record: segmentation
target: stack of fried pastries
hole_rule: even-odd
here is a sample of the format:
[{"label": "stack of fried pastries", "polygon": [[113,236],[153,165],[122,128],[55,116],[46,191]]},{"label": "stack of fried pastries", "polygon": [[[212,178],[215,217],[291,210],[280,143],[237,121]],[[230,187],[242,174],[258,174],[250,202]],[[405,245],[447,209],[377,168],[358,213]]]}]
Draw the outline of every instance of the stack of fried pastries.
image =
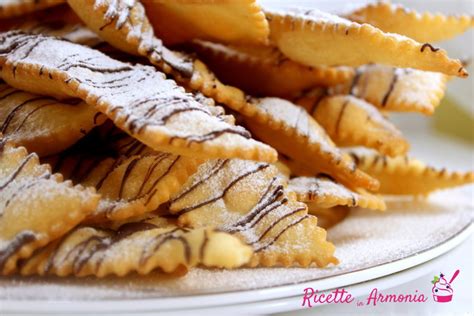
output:
[{"label": "stack of fried pastries", "polygon": [[[453,37],[473,26],[473,17],[423,14],[385,2],[368,5],[342,17],[311,9],[278,9],[262,7],[254,1],[151,1],[101,0],[35,1],[11,0],[0,5],[0,274],[87,276],[146,274],[154,270],[181,274],[196,266],[211,268],[266,267],[280,266],[323,267],[338,264],[333,243],[327,240],[326,229],[343,220],[354,207],[385,211],[384,195],[420,195],[473,182],[474,173],[433,168],[407,154],[411,145],[389,118],[391,112],[416,112],[430,116],[442,100],[448,79],[469,76],[462,63],[431,43]],[[365,147],[373,152],[367,155],[346,150],[353,147]]]}]

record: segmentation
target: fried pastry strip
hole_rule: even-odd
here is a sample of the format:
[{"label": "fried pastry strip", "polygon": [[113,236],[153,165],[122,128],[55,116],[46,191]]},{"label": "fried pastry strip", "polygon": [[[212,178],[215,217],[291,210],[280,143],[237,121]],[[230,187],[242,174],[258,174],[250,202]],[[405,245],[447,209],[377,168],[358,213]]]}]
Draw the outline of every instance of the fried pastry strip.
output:
[{"label": "fried pastry strip", "polygon": [[445,168],[439,169],[431,167],[416,159],[405,157],[396,157],[392,158],[379,155],[360,155],[353,153],[351,154],[357,166],[380,181],[380,188],[379,193],[383,194],[404,195],[427,195],[433,191],[448,188],[456,187],[474,182],[474,172],[448,172]]},{"label": "fried pastry strip", "polygon": [[196,40],[191,45],[200,57],[220,79],[228,84],[241,88],[247,93],[257,96],[267,96],[292,97],[304,90],[317,86],[330,86],[347,81],[353,75],[353,69],[349,67],[309,67],[290,60],[281,53],[276,47],[270,46],[228,45]]},{"label": "fried pastry strip", "polygon": [[145,13],[145,9],[139,1],[113,0],[95,1],[97,0],[69,0],[68,2],[71,7],[90,29],[97,33],[103,39],[113,46],[132,55],[143,56],[149,59],[151,63],[166,73],[172,73],[178,77],[188,78],[192,75],[193,69],[192,61],[189,60],[189,56],[168,50],[163,44],[161,40],[155,37],[153,29]]},{"label": "fried pastry strip", "polygon": [[204,39],[230,43],[265,43],[268,41],[269,29],[268,23],[263,12],[258,4],[256,0],[232,1],[200,0],[201,1],[187,0],[163,0],[159,1],[142,1],[148,16],[157,36],[161,39],[168,45],[172,45],[189,41],[193,39]]},{"label": "fried pastry strip", "polygon": [[[94,32],[82,23],[81,19],[67,6],[68,11],[64,12],[65,16],[63,19],[61,15],[43,19],[34,18],[30,21],[22,23],[18,23],[11,29],[17,29],[32,34],[46,35],[60,38],[70,42],[87,46],[98,50],[111,58],[124,62],[134,64],[138,63],[142,64],[146,64],[146,61],[139,56],[129,54],[114,47],[102,39]],[[68,15],[73,15],[74,19],[69,20]]]},{"label": "fried pastry strip", "polygon": [[77,97],[94,106],[113,120],[116,125],[134,137],[156,150],[203,157],[233,157],[269,161],[276,161],[276,152],[268,146],[251,139],[250,134],[243,128],[231,125],[216,117],[194,98],[171,80],[167,80],[164,74],[148,66],[126,64],[110,58],[96,50],[54,38],[40,35],[31,35],[16,31],[0,34],[0,64],[2,68],[1,75],[6,82],[20,89],[64,98],[69,97]]},{"label": "fried pastry strip", "polygon": [[397,4],[393,4],[385,1],[379,1],[376,3],[371,3],[348,14],[346,18],[359,23],[368,23],[386,32],[401,34],[420,42],[435,42],[450,39],[461,34],[474,26],[474,17],[465,14],[461,15],[445,15],[438,13],[434,13],[426,12],[420,13]]},{"label": "fried pastry strip", "polygon": [[233,159],[231,160],[212,160],[201,165],[197,173],[191,177],[182,189],[170,202],[170,212],[179,215],[178,221],[180,225],[192,227],[213,226],[226,232],[233,233],[251,246],[255,253],[249,265],[254,266],[296,265],[307,266],[313,263],[321,267],[331,263],[337,263],[337,259],[333,257],[334,246],[326,241],[326,232],[317,225],[317,218],[307,214],[306,206],[302,203],[296,201],[294,197],[285,191],[285,182],[278,174],[278,170],[273,166],[263,163]]},{"label": "fried pastry strip", "polygon": [[339,146],[363,146],[375,149],[381,153],[391,156],[403,155],[408,151],[409,147],[408,141],[404,138],[399,130],[372,105],[362,100],[349,95],[337,95],[333,96],[327,95],[326,91],[321,89],[316,89],[297,100],[296,103],[304,107],[326,131],[331,138]]},{"label": "fried pastry strip", "polygon": [[[40,156],[55,154],[71,146],[91,130],[95,126],[102,124],[105,120],[105,116],[99,113],[92,107],[83,102],[76,100],[65,101],[61,102],[52,98],[29,93],[11,87],[0,80],[0,132],[16,145],[26,147],[30,152],[34,152]],[[69,119],[74,116],[74,120]]]},{"label": "fried pastry strip", "polygon": [[367,192],[363,190],[353,191],[336,182],[330,178],[322,176],[317,177],[297,177],[289,180],[288,191],[295,193],[298,201],[311,205],[311,208],[331,208],[335,206],[361,207],[376,210],[385,210],[386,206],[385,203],[381,197]]},{"label": "fried pastry strip", "polygon": [[317,206],[313,206],[312,203],[306,203],[308,207],[308,212],[318,218],[318,225],[327,230],[328,229],[336,225],[341,222],[349,215],[350,209],[349,207],[341,206],[337,206],[329,208],[318,208]]},{"label": "fried pastry strip", "polygon": [[339,150],[324,130],[303,108],[283,99],[271,98],[263,98],[259,99],[250,99],[248,103],[248,109],[253,111],[252,115],[244,118],[247,127],[260,139],[271,145],[280,152],[302,163],[312,166],[314,173],[326,173],[345,185],[355,188],[361,187],[376,191],[378,185],[377,181],[355,167],[352,161]]},{"label": "fried pastry strip", "polygon": [[20,272],[24,275],[36,274],[65,276],[70,275],[103,277],[111,274],[121,276],[134,272],[141,274],[147,274],[156,269],[160,269],[166,273],[170,273],[189,268],[200,264],[208,267],[235,268],[247,263],[251,257],[252,251],[250,247],[244,244],[237,238],[228,234],[209,228],[187,229],[178,227],[168,220],[158,217],[153,219],[137,222],[125,223],[116,230],[104,229],[88,226],[77,228],[62,239],[52,243],[39,251],[35,252],[34,256],[22,263]]},{"label": "fried pastry strip", "polygon": [[[81,20],[74,12],[64,0],[62,4],[42,10],[38,10],[18,17],[14,17],[3,19],[0,27],[0,31],[5,32],[3,31],[23,29],[26,25],[30,27],[33,25],[39,26],[40,24],[47,27],[45,30],[60,29],[67,25],[74,26],[83,25]],[[88,33],[92,33],[90,29]]]},{"label": "fried pastry strip", "polygon": [[302,11],[297,9],[284,11],[265,11],[269,20],[271,33],[270,37],[272,42],[288,57],[293,60],[309,66],[317,66],[321,65],[334,66],[340,65],[357,66],[370,63],[378,63],[398,67],[440,72],[453,76],[466,77],[468,74],[459,60],[450,59],[445,51],[434,47],[427,43],[423,44],[398,34],[385,33],[369,24],[360,24],[326,13],[316,10]]},{"label": "fried pastry strip", "polygon": [[37,34],[42,34],[61,38],[74,43],[91,47],[95,47],[104,42],[103,40],[98,37],[95,33],[80,23],[67,23],[63,21],[58,21],[55,20],[51,21],[29,21],[18,26],[18,29],[25,31],[26,33]]},{"label": "fried pastry strip", "polygon": [[382,109],[390,111],[403,112],[419,112],[429,115],[433,113],[435,109],[439,104],[444,95],[448,76],[440,73],[430,72],[411,69],[403,69],[374,64],[358,67],[353,77],[345,83],[330,88],[330,94],[350,94],[365,100]]},{"label": "fried pastry strip", "polygon": [[201,160],[195,158],[175,155],[155,151],[112,126],[110,129],[107,124],[89,135],[74,147],[58,155],[45,159],[53,168],[54,172],[60,172],[64,177],[84,186],[94,187],[103,196],[96,210],[85,219],[89,223],[122,220],[154,211],[163,203],[168,201],[171,196],[177,193],[186,180],[196,171]]},{"label": "fried pastry strip", "polygon": [[[203,87],[199,85],[199,78],[208,73],[201,74],[202,63],[197,60],[191,55],[172,51],[163,46],[162,41],[155,36],[153,29],[145,13],[145,9],[141,3],[137,1],[128,2],[124,0],[107,0],[96,3],[96,0],[69,0],[68,2],[73,9],[82,19],[86,25],[113,46],[123,51],[133,55],[143,56],[149,59],[150,63],[162,71],[173,76],[178,81],[186,85],[192,90],[200,91],[209,97],[213,97],[213,95],[202,90]],[[194,84],[197,80],[198,84]]]},{"label": "fried pastry strip", "polygon": [[35,249],[42,247],[51,241],[65,234],[79,223],[97,207],[99,196],[91,189],[85,189],[79,186],[73,187],[70,182],[63,182],[60,174],[52,174],[48,165],[40,165],[38,158],[35,154],[28,154],[25,148],[21,147],[16,148],[4,138],[0,138],[0,275],[10,274],[15,271],[17,260],[29,257]]}]

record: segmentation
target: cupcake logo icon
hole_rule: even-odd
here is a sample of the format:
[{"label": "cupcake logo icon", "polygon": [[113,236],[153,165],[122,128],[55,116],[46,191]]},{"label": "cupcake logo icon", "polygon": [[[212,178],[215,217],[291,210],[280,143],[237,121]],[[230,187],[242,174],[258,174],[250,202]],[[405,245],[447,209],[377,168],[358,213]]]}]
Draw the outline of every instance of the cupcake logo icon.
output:
[{"label": "cupcake logo icon", "polygon": [[446,279],[444,274],[442,273],[438,276],[436,275],[431,282],[433,284],[432,291],[434,301],[440,303],[451,302],[453,295],[452,283],[456,278],[461,270],[456,270],[448,282]]}]

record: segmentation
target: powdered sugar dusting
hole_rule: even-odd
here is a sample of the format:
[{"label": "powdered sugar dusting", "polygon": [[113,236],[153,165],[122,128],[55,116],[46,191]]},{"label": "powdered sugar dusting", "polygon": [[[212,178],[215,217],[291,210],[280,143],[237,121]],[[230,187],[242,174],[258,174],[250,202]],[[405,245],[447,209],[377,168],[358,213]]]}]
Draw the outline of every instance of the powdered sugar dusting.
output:
[{"label": "powdered sugar dusting", "polygon": [[351,199],[354,195],[354,193],[342,185],[332,181],[332,180],[325,178],[303,177],[298,177],[290,180],[289,182],[288,189],[300,195],[310,194],[312,193],[319,196],[335,196],[343,198]]},{"label": "powdered sugar dusting", "polygon": [[363,0],[341,1],[318,1],[317,3],[313,0],[301,0],[297,1],[277,0],[259,0],[260,3],[266,10],[271,8],[272,9],[288,10],[289,8],[293,8],[297,7],[301,10],[307,10],[314,9],[316,5],[318,9],[322,11],[341,16],[345,16],[354,11],[366,6],[371,0]]},{"label": "powdered sugar dusting", "polygon": [[336,275],[377,265],[408,257],[442,243],[462,230],[473,220],[473,207],[471,198],[474,193],[474,186],[441,192],[433,195],[426,201],[407,201],[389,202],[389,210],[383,213],[360,210],[353,210],[346,220],[329,230],[327,238],[337,246],[336,255],[341,262],[340,265],[322,269],[278,268],[240,269],[232,271],[220,270],[194,269],[185,276],[177,279],[156,273],[142,277],[132,276],[125,278],[110,277],[105,279],[87,278],[76,279],[72,278],[35,277],[29,278],[18,277],[0,278],[0,291],[3,297],[10,300],[39,299],[85,300],[156,298],[208,293],[218,293],[224,291],[236,291],[290,284]]},{"label": "powdered sugar dusting", "polygon": [[300,15],[311,19],[311,20],[319,22],[320,21],[326,23],[335,23],[345,25],[349,25],[353,23],[349,20],[340,17],[336,15],[321,11],[317,9],[312,9],[294,8],[287,11],[290,13],[300,16]]},{"label": "powdered sugar dusting", "polygon": [[253,99],[252,103],[260,109],[265,111],[270,116],[272,121],[284,123],[287,126],[295,130],[295,131],[299,136],[307,138],[310,143],[317,144],[319,145],[322,151],[331,153],[335,155],[339,154],[337,149],[334,144],[325,131],[311,116],[305,109],[286,100],[278,98],[267,97],[265,98]]}]

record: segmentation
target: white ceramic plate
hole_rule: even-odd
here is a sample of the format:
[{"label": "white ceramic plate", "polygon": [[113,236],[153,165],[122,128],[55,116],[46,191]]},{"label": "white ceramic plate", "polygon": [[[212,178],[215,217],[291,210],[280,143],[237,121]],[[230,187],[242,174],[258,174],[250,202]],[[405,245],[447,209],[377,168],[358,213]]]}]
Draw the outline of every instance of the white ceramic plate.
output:
[{"label": "white ceramic plate", "polygon": [[423,275],[433,267],[439,267],[441,259],[431,260],[448,252],[467,238],[473,232],[473,226],[469,225],[459,233],[443,243],[425,251],[400,260],[366,269],[312,281],[266,289],[207,295],[197,295],[168,298],[157,298],[126,300],[100,300],[96,301],[70,300],[60,301],[56,300],[36,301],[15,301],[7,300],[0,303],[0,311],[7,313],[111,313],[144,313],[157,311],[181,314],[189,312],[193,309],[192,313],[236,312],[244,314],[251,313],[264,313],[297,309],[301,307],[303,289],[310,287],[322,291],[343,287],[355,297],[366,293],[368,289],[375,287],[381,290],[402,284]]},{"label": "white ceramic plate", "polygon": [[[317,289],[321,292],[332,289],[344,287],[355,297],[367,292],[370,288],[376,287],[381,290],[402,284],[423,275],[433,267],[439,267],[440,256],[448,252],[470,236],[473,230],[473,226],[469,225],[444,242],[427,250],[400,260],[349,273],[295,284],[256,290],[232,292],[219,294],[182,296],[168,298],[87,300],[57,300],[52,297],[48,300],[1,300],[0,305],[0,311],[4,313],[101,313],[130,313],[167,312],[175,314],[192,313],[218,313],[228,312],[245,314],[250,313],[263,313],[299,309],[301,305],[303,289],[310,287]],[[27,281],[22,285],[25,289],[30,286]],[[88,291],[87,286],[83,290]],[[67,292],[67,286],[63,289]]]}]

